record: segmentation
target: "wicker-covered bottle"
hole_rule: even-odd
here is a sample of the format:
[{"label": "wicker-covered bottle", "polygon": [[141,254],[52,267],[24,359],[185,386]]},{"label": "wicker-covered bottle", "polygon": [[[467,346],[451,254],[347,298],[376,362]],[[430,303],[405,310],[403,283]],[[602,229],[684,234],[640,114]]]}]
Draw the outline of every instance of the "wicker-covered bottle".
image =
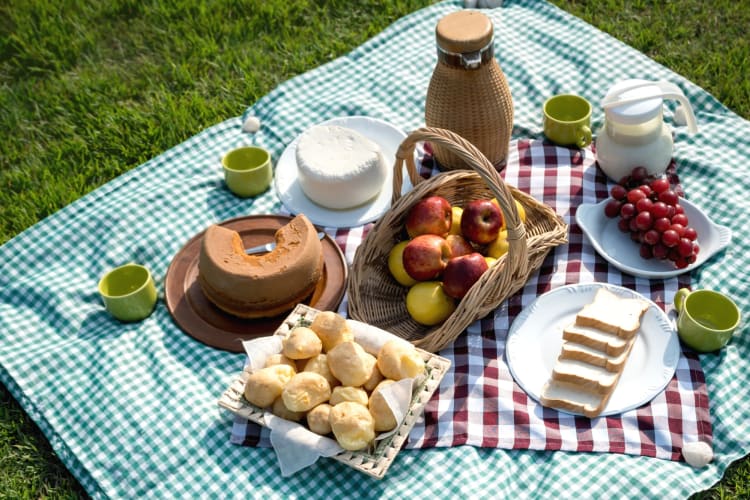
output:
[{"label": "wicker-covered bottle", "polygon": [[[484,13],[471,10],[462,10],[444,16],[436,25],[436,36],[438,59],[427,92],[425,107],[425,122],[427,126],[451,130],[474,144],[490,161],[497,169],[505,165],[513,123],[513,108],[511,92],[505,76],[495,58],[493,49],[494,35],[492,22]],[[434,156],[442,170],[467,169],[467,165],[449,150],[439,146],[433,146]]]}]

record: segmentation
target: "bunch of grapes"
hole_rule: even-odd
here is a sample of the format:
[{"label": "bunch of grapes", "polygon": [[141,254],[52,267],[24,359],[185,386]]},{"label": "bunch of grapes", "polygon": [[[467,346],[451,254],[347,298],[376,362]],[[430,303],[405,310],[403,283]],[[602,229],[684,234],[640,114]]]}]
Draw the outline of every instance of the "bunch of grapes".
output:
[{"label": "bunch of grapes", "polygon": [[682,269],[695,262],[699,249],[696,230],[689,225],[688,218],[679,202],[679,192],[673,189],[668,179],[664,177],[655,178],[650,176],[644,167],[637,167],[632,170],[631,174],[610,189],[610,198],[604,207],[605,216],[612,218],[619,217],[618,228],[625,233],[629,233],[632,240],[640,244],[640,255],[645,259],[655,258],[672,261],[677,269]]}]

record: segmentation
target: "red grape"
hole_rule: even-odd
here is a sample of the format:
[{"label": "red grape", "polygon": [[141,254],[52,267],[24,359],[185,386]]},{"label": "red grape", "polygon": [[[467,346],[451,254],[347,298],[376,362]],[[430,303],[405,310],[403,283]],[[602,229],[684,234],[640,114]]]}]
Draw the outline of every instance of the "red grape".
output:
[{"label": "red grape", "polygon": [[629,226],[629,221],[626,219],[622,218],[618,220],[618,224],[617,225],[619,230],[622,232],[626,233],[630,231]]},{"label": "red grape", "polygon": [[631,203],[624,203],[621,207],[620,212],[620,216],[624,219],[629,219],[635,215],[636,210],[635,206]]},{"label": "red grape", "polygon": [[654,245],[660,241],[660,233],[653,229],[649,229],[651,230],[646,231],[643,237],[643,241],[651,245]]},{"label": "red grape", "polygon": [[605,215],[610,218],[616,218],[620,213],[621,205],[622,205],[621,201],[614,199],[610,199],[605,206],[604,211]]},{"label": "red grape", "polygon": [[666,246],[661,243],[658,243],[654,245],[652,250],[653,256],[660,259],[664,259],[667,257],[669,250]]},{"label": "red grape", "polygon": [[651,213],[647,211],[639,212],[635,218],[635,224],[638,229],[642,231],[647,231],[652,227],[653,219]]},{"label": "red grape", "polygon": [[613,199],[618,200],[622,200],[626,197],[627,193],[626,188],[619,184],[615,184],[610,191],[610,195]]},{"label": "red grape", "polygon": [[651,259],[653,256],[652,246],[648,244],[644,243],[640,245],[640,256],[645,259]]},{"label": "red grape", "polygon": [[637,201],[636,206],[636,210],[639,212],[650,212],[650,210],[653,204],[653,201],[649,198],[645,197]]},{"label": "red grape", "polygon": [[675,213],[675,214],[670,221],[674,224],[679,224],[685,227],[687,227],[688,223],[688,219],[686,215],[683,213]]},{"label": "red grape", "polygon": [[647,179],[649,174],[646,168],[642,166],[638,166],[633,168],[630,175],[631,180],[637,183],[641,183]]},{"label": "red grape", "polygon": [[629,203],[636,204],[640,199],[646,198],[646,194],[638,188],[634,188],[627,192],[627,199]]},{"label": "red grape", "polygon": [[679,254],[683,257],[687,257],[693,254],[693,246],[692,241],[684,237],[679,240],[677,247]]},{"label": "red grape", "polygon": [[662,218],[667,216],[668,212],[668,208],[665,203],[661,201],[653,202],[650,210],[655,219]]},{"label": "red grape", "polygon": [[697,239],[697,231],[692,227],[689,226],[685,228],[684,237],[688,238],[689,240],[694,241]]},{"label": "red grape", "polygon": [[664,178],[658,178],[651,181],[650,186],[652,190],[658,194],[667,190],[671,187],[668,180]]},{"label": "red grape", "polygon": [[676,193],[670,189],[659,193],[658,199],[663,202],[669,205],[673,206],[678,203],[678,197]]},{"label": "red grape", "polygon": [[661,233],[662,233],[667,230],[671,227],[671,223],[669,219],[665,217],[663,217],[655,220],[653,226],[655,230]]},{"label": "red grape", "polygon": [[674,206],[675,214],[676,215],[680,214],[684,214],[684,208],[678,203],[677,202]]},{"label": "red grape", "polygon": [[679,269],[683,269],[687,267],[689,265],[687,260],[683,257],[678,257],[680,258],[674,259],[674,262],[675,266]]},{"label": "red grape", "polygon": [[685,227],[680,224],[678,224],[672,223],[669,229],[674,231],[678,234],[681,239],[684,235]]},{"label": "red grape", "polygon": [[680,238],[679,234],[673,229],[668,229],[662,233],[661,241],[665,246],[670,248],[676,246]]}]

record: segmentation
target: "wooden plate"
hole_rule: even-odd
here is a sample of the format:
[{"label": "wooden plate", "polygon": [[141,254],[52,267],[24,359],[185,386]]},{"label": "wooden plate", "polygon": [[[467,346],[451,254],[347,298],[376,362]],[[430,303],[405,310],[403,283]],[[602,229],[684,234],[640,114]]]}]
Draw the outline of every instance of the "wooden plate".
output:
[{"label": "wooden plate", "polygon": [[[273,318],[245,319],[233,316],[218,308],[206,298],[197,281],[199,256],[204,230],[189,240],[173,259],[167,271],[164,287],[167,308],[176,323],[185,333],[209,346],[232,352],[243,352],[242,341],[273,334],[290,311]],[[321,241],[323,250],[324,262],[323,274],[311,296],[303,303],[320,310],[336,310],[344,296],[348,271],[345,256],[334,239],[327,235]],[[246,248],[273,241],[276,230],[290,222],[293,217],[278,215],[254,215],[227,220],[218,225],[238,232]]]}]

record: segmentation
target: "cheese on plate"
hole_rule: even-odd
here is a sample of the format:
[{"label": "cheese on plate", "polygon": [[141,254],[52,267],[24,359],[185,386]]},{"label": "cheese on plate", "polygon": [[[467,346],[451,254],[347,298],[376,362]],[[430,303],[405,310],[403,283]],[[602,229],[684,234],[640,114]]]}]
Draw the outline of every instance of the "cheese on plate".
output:
[{"label": "cheese on plate", "polygon": [[298,170],[298,180],[303,192],[312,201],[326,208],[339,210],[350,209],[366,203],[380,193],[387,176],[387,166],[379,145],[354,130],[334,125],[319,125],[310,128],[300,136],[296,150],[296,159]]}]

